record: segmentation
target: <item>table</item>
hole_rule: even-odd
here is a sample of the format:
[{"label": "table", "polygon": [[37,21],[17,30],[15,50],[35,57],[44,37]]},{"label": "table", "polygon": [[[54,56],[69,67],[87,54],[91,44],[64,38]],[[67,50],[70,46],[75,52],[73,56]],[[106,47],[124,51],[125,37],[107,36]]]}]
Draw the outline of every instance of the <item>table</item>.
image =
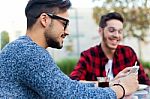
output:
[{"label": "table", "polygon": [[150,99],[150,86],[145,89],[136,91],[136,92],[129,96],[127,96],[123,99]]},{"label": "table", "polygon": [[137,99],[150,99],[150,86],[148,87],[147,88],[143,90],[137,91],[133,94],[135,96],[139,98]]},{"label": "table", "polygon": [[[125,96],[125,98],[123,99],[150,99],[150,86],[149,86],[145,89],[136,91],[136,92],[129,96]],[[98,82],[96,81],[88,81],[82,80],[79,82],[86,83],[95,83],[95,87],[98,87]]]}]

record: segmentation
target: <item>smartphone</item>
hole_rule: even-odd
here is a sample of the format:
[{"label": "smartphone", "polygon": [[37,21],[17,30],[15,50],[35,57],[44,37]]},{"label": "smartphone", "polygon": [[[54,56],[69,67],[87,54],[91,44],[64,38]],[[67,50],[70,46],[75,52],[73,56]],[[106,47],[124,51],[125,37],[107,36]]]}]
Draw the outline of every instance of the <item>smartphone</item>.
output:
[{"label": "smartphone", "polygon": [[131,70],[130,69],[129,73],[134,73],[138,74],[139,66],[133,66]]}]

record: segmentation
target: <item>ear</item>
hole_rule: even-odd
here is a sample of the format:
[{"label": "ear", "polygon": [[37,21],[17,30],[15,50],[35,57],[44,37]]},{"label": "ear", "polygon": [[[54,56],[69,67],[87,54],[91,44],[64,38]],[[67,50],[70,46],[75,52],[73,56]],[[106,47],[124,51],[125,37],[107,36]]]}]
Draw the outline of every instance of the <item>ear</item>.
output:
[{"label": "ear", "polygon": [[99,27],[99,30],[98,32],[101,36],[103,32],[103,28]]},{"label": "ear", "polygon": [[40,18],[40,22],[41,24],[44,28],[48,26],[51,21],[51,20],[47,14],[45,13],[43,13],[41,14],[39,20]]}]

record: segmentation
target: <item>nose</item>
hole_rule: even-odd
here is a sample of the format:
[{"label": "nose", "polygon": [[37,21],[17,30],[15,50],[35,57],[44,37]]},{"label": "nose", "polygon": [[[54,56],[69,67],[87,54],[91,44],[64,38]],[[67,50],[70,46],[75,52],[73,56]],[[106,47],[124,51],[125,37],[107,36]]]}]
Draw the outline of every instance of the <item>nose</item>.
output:
[{"label": "nose", "polygon": [[64,31],[64,33],[66,36],[70,34],[69,33],[68,26]]},{"label": "nose", "polygon": [[120,34],[118,33],[120,32],[116,31],[113,33],[113,37],[114,37],[118,38]]}]

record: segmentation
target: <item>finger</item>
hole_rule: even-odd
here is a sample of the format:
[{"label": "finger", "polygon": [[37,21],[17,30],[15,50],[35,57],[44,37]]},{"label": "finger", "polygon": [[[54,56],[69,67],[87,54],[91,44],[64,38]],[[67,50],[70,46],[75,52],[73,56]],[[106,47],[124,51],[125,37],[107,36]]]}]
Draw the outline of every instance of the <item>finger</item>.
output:
[{"label": "finger", "polygon": [[119,78],[121,78],[127,76],[125,73],[121,73],[119,76]]},{"label": "finger", "polygon": [[130,71],[132,68],[133,67],[127,67],[123,70],[126,72]]},{"label": "finger", "polygon": [[132,68],[133,67],[126,67],[126,68],[121,71],[121,72],[125,73],[129,72]]},{"label": "finger", "polygon": [[117,79],[123,77],[125,75],[122,73],[120,73],[116,75],[115,79]]},{"label": "finger", "polygon": [[131,73],[128,75],[134,76],[132,77],[137,77],[137,74],[135,73]]},{"label": "finger", "polygon": [[138,80],[138,75],[134,73],[132,73],[128,75],[132,77],[132,79]]}]

